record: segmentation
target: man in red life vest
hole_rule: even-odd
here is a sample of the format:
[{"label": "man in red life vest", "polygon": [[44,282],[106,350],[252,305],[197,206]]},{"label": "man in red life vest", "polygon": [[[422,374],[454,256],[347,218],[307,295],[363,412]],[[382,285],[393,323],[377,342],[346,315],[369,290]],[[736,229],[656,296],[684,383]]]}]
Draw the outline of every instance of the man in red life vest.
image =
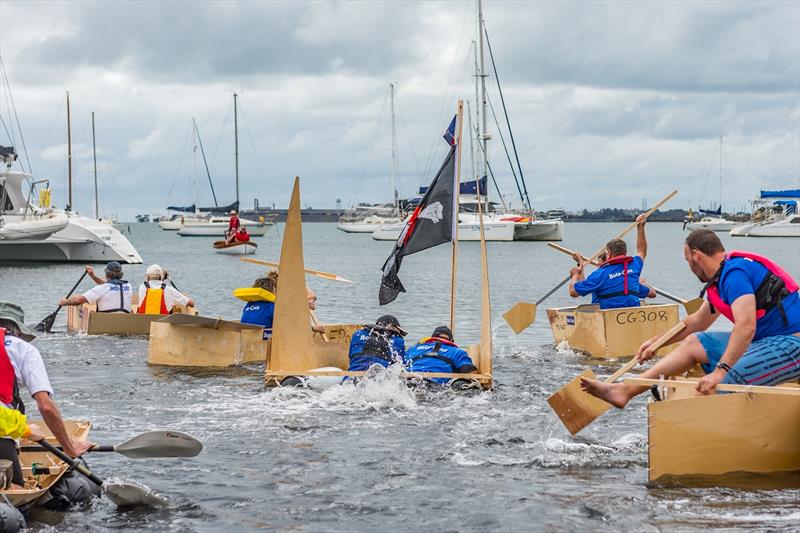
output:
[{"label": "man in red life vest", "polygon": [[639,307],[641,298],[656,296],[654,290],[640,282],[640,278],[647,252],[647,242],[645,232],[646,218],[641,215],[637,220],[637,255],[633,257],[627,256],[627,245],[623,239],[615,239],[607,243],[602,265],[584,280],[584,257],[575,257],[580,264],[570,271],[571,277],[569,288],[570,297],[578,297],[592,294],[592,304],[599,304],[601,309],[611,309],[625,307]]},{"label": "man in red life vest", "polygon": [[236,242],[250,242],[250,235],[245,226],[240,226],[236,232],[234,237]]},{"label": "man in red life vest", "polygon": [[226,233],[226,240],[228,243],[233,242],[236,233],[241,225],[241,223],[236,210],[231,210],[228,229]]},{"label": "man in red life vest", "polygon": [[[681,375],[697,364],[701,364],[706,375],[698,381],[697,391],[703,394],[712,393],[718,384],[773,385],[796,380],[800,377],[800,299],[797,281],[769,259],[754,253],[738,251],[726,252],[719,238],[713,231],[696,229],[686,238],[684,256],[691,270],[705,286],[703,290],[708,299],[699,310],[685,319],[686,328],[672,340],[684,340],[679,346],[642,374],[644,378]],[[618,407],[623,407],[632,398],[649,388],[623,383],[609,384],[587,379],[581,379],[584,390]],[[732,332],[706,331],[722,314],[734,323]],[[643,343],[636,355],[641,362],[654,356],[650,348],[657,336]]]}]

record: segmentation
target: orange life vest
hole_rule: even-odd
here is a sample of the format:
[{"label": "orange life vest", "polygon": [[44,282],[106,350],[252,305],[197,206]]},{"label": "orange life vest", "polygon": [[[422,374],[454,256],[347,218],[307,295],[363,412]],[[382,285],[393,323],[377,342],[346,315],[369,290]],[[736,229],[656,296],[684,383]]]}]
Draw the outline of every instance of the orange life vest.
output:
[{"label": "orange life vest", "polygon": [[145,314],[168,314],[169,312],[166,306],[164,291],[167,285],[166,282],[162,282],[160,288],[150,288],[149,281],[145,281],[146,292],[145,297],[139,306],[138,313]]}]

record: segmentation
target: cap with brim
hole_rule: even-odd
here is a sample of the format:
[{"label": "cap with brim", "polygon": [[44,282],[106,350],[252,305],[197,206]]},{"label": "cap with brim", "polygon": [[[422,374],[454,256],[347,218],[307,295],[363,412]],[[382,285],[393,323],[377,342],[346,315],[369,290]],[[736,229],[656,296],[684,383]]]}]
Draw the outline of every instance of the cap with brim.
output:
[{"label": "cap with brim", "polygon": [[105,268],[106,272],[108,272],[117,273],[122,272],[122,265],[118,262],[116,261],[112,261],[107,264]]},{"label": "cap with brim", "polygon": [[436,328],[433,332],[432,337],[439,337],[444,338],[452,342],[453,338],[452,332],[449,327],[445,326],[441,326]]},{"label": "cap with brim", "polygon": [[378,326],[385,327],[392,326],[396,330],[403,336],[407,335],[406,331],[402,329],[399,322],[395,316],[391,315],[383,315],[377,319],[376,324]]},{"label": "cap with brim", "polygon": [[20,332],[20,337],[26,341],[32,341],[35,337],[34,332],[24,324],[24,312],[22,308],[14,303],[6,302],[0,302],[0,319],[8,320],[15,323]]}]

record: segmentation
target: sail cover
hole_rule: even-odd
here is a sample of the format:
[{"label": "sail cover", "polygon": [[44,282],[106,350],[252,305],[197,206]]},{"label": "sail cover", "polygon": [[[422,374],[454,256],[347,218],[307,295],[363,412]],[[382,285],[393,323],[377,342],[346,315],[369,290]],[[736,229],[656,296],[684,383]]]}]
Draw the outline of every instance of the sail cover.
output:
[{"label": "sail cover", "polygon": [[722,207],[720,206],[715,210],[713,210],[699,209],[700,213],[705,215],[720,216],[721,216],[722,211]]},{"label": "sail cover", "polygon": [[167,207],[167,210],[172,211],[189,213],[190,212],[195,212],[196,208],[195,204],[192,204],[192,205],[184,207],[178,206],[171,206]]},{"label": "sail cover", "polygon": [[[480,196],[487,196],[487,176],[484,176],[478,180],[469,181],[460,183],[460,195],[476,195],[476,181],[478,181],[480,190]],[[428,188],[427,186],[419,186],[419,194],[423,195],[427,192]]]},{"label": "sail cover", "polygon": [[236,201],[226,206],[203,207],[199,208],[199,212],[214,213],[228,213],[233,210],[239,211],[239,203],[240,202]]},{"label": "sail cover", "polygon": [[792,189],[788,190],[782,190],[772,191],[760,190],[760,198],[800,198],[800,189]]}]

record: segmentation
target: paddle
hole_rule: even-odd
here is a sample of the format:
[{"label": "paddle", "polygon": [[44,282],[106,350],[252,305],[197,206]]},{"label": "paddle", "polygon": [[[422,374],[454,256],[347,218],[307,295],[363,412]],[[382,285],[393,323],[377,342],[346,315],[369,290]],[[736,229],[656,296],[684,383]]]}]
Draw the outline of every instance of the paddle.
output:
[{"label": "paddle", "polygon": [[73,459],[56,446],[43,439],[36,443],[48,452],[53,454],[97,485],[102,488],[105,495],[120,507],[129,507],[139,505],[159,506],[164,501],[150,490],[137,484],[118,481],[106,482],[91,472],[87,466]]},{"label": "paddle", "polygon": [[[612,407],[610,404],[583,391],[580,386],[581,378],[597,379],[595,373],[588,369],[548,398],[548,403],[572,435],[576,434]],[[680,322],[663,335],[650,347],[654,353],[685,328],[685,324]],[[638,358],[634,357],[604,381],[611,384],[637,364]]]},{"label": "paddle", "polygon": [[[565,279],[547,293],[533,304],[525,302],[519,302],[506,312],[503,316],[506,321],[514,332],[518,334],[529,326],[535,321],[537,308],[542,302],[548,298],[560,288],[569,282],[571,278],[569,274]],[[651,209],[644,213],[645,220],[663,205],[677,194],[678,190],[674,190],[654,205]],[[636,227],[637,223],[635,220],[613,238],[618,239],[622,238],[634,228]],[[593,261],[604,252],[605,247],[602,247],[589,258],[589,262]]]},{"label": "paddle", "polygon": [[[309,269],[303,269],[306,273],[314,275],[321,278],[349,284],[355,283],[336,274]],[[241,261],[278,268],[280,263],[271,262],[252,258],[240,257]]]},{"label": "paddle", "polygon": [[[138,435],[121,444],[108,446],[96,445],[87,451],[92,452],[116,452],[131,458],[196,457],[203,448],[202,443],[190,435],[174,431],[150,431]],[[21,450],[27,452],[43,451],[40,446],[22,446]]]},{"label": "paddle", "polygon": [[[35,326],[34,330],[38,332],[50,332],[54,323],[56,317],[59,311],[62,307],[60,304],[55,311],[46,317]],[[84,279],[88,272],[85,269],[82,275],[69,292],[66,297],[67,299],[71,296],[78,286]]]},{"label": "paddle", "polygon": [[[700,309],[704,301],[702,298],[696,298],[692,300],[685,300],[664,291],[656,287],[649,285],[656,293],[672,301],[682,304],[688,314],[692,314]],[[581,260],[588,262],[587,258],[584,256],[557,244],[552,242],[547,242],[548,246],[556,250],[574,257],[577,253]],[[591,261],[591,265],[598,266],[601,264],[596,261]]]}]

